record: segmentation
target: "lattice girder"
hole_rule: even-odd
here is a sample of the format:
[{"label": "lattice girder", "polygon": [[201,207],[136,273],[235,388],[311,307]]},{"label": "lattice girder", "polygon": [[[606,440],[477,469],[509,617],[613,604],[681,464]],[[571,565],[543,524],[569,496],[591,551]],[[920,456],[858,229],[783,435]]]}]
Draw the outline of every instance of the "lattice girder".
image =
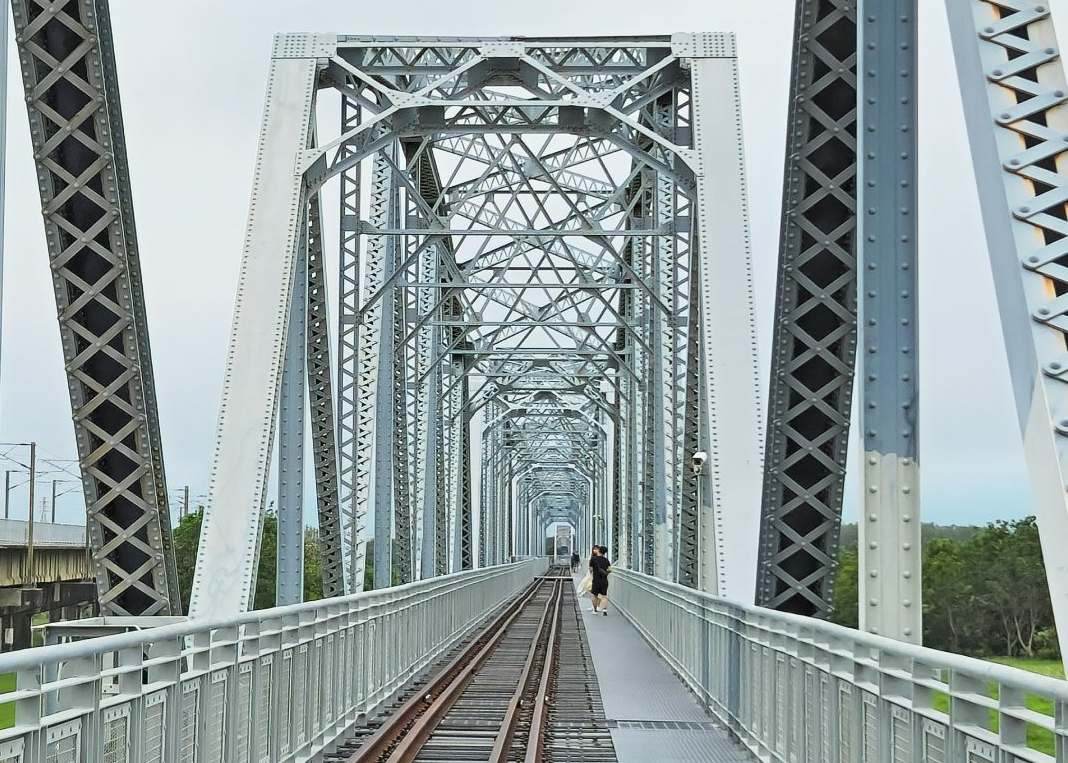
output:
[{"label": "lattice girder", "polygon": [[102,614],[113,615],[178,615],[179,603],[154,385],[107,0],[15,0],[12,4],[39,184],[87,511],[87,526]]}]

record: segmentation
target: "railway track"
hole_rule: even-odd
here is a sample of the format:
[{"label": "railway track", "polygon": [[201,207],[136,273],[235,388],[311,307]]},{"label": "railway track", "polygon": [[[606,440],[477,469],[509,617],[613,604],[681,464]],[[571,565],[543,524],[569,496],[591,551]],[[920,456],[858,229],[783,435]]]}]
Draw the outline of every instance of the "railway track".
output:
[{"label": "railway track", "polygon": [[609,763],[616,760],[582,628],[568,566],[551,568],[507,606],[465,647],[449,656],[425,682],[411,689],[394,710],[330,757],[340,763],[454,763],[458,761],[496,763],[534,763],[578,760]]}]

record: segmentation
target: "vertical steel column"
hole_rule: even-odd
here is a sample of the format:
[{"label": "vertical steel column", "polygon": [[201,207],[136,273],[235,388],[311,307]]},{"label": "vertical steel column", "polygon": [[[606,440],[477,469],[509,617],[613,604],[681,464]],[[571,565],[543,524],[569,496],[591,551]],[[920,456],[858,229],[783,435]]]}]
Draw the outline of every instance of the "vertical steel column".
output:
[{"label": "vertical steel column", "polygon": [[461,371],[464,375],[460,381],[459,422],[460,431],[454,445],[457,449],[459,461],[457,479],[458,542],[460,563],[460,570],[474,569],[474,558],[472,529],[472,500],[471,407],[468,370],[465,366]]},{"label": "vertical steel column", "polygon": [[[654,530],[654,570],[658,577],[673,580],[676,572],[674,533],[675,518],[678,507],[678,463],[680,454],[677,448],[682,434],[675,430],[682,401],[677,398],[676,342],[687,327],[675,325],[678,280],[675,234],[676,200],[674,181],[663,173],[658,173],[651,185],[653,226],[672,233],[652,238],[650,273],[654,292],[667,311],[656,305],[652,306],[652,324],[650,334],[653,367],[651,377],[653,388],[652,395],[658,407],[652,418],[652,431],[656,446],[653,468]],[[674,138],[675,114],[673,94],[669,93],[657,101],[653,108],[654,116],[653,123],[658,134]],[[670,167],[674,158],[665,156],[664,160]]]},{"label": "vertical steel column", "polygon": [[[641,511],[640,462],[639,444],[641,440],[639,435],[642,410],[640,403],[640,386],[637,380],[626,379],[625,388],[628,394],[627,408],[629,412],[628,418],[627,443],[625,454],[627,461],[627,508],[629,540],[628,546],[629,560],[628,566],[632,569],[642,569],[642,553],[641,549],[643,526],[643,519]],[[638,353],[637,347],[632,350],[632,357]]]},{"label": "vertical steel column", "polygon": [[701,434],[702,418],[701,369],[701,346],[698,277],[697,247],[693,247],[691,256],[689,332],[686,350],[686,381],[684,441],[682,465],[682,492],[680,504],[680,523],[677,583],[700,589],[702,582],[706,584],[705,590],[715,590],[715,578],[702,578],[701,565],[703,557],[714,556],[714,537],[702,537],[700,524],[703,510],[699,500],[707,500],[709,488],[699,489],[699,480],[707,481],[707,473],[697,476],[692,467],[694,454],[706,449]]},{"label": "vertical steel column", "polygon": [[826,618],[832,605],[846,467],[856,343],[856,228],[857,10],[853,0],[797,0],[788,126],[779,264],[763,486],[761,530],[756,598],[758,604],[783,611]]},{"label": "vertical steel column", "polygon": [[[422,510],[422,527],[420,555],[421,578],[425,579],[437,575],[438,512],[436,484],[439,430],[441,426],[441,365],[439,361],[440,327],[429,322],[418,330],[416,338],[417,351],[417,375],[428,375],[417,391],[421,399],[418,410],[424,418],[420,423],[422,435],[418,444],[417,462],[420,472],[415,478],[421,481],[418,500]],[[439,276],[440,254],[437,247],[427,247],[419,263],[419,278],[426,283],[436,283]],[[420,287],[417,291],[417,315],[430,317],[437,297],[436,290],[430,287]]]},{"label": "vertical steel column", "polygon": [[[421,458],[424,503],[421,560],[422,578],[426,578],[441,574],[439,560],[441,539],[440,535],[444,535],[445,528],[440,526],[437,483],[441,421],[441,376],[440,363],[430,373],[426,386],[426,408],[427,418],[424,430],[424,441]],[[432,339],[438,334],[436,326],[432,330],[431,350],[429,356],[431,363],[436,360],[434,353],[440,344]]]},{"label": "vertical steel column", "polygon": [[[337,414],[339,503],[343,580],[345,593],[362,591],[364,587],[366,547],[365,529],[369,498],[365,490],[370,478],[366,451],[368,436],[365,432],[372,415],[366,407],[365,396],[372,393],[374,380],[363,370],[374,351],[373,347],[361,353],[362,343],[375,342],[373,331],[368,337],[361,324],[362,293],[361,279],[367,280],[372,294],[381,278],[381,260],[376,247],[371,247],[368,272],[363,272],[363,244],[360,230],[361,214],[361,162],[340,175],[338,302]],[[352,98],[342,96],[341,130],[344,135],[361,123],[361,108]],[[338,149],[343,159],[356,151],[354,146],[344,143]],[[373,164],[375,172],[382,170],[377,157]],[[378,207],[372,206],[371,215],[378,214]],[[369,310],[372,317],[379,308]]]},{"label": "vertical steel column", "polygon": [[[434,469],[435,479],[434,509],[435,519],[435,570],[438,575],[448,574],[450,568],[449,542],[451,527],[450,521],[449,498],[446,476],[447,454],[445,447],[446,432],[450,428],[441,423],[447,413],[445,402],[442,398],[440,391],[443,387],[443,364],[439,363],[435,373],[435,382],[439,391],[438,398],[438,409],[440,413],[435,428],[434,448],[436,456],[428,467]],[[441,352],[440,333],[439,341],[435,343],[435,352]]]},{"label": "vertical steel column", "polygon": [[[361,288],[368,302],[355,319],[359,322],[356,340],[356,377],[349,392],[342,391],[355,397],[352,406],[356,432],[353,485],[355,492],[354,510],[348,531],[351,555],[348,566],[349,591],[363,590],[364,580],[358,576],[365,566],[367,516],[373,511],[375,524],[375,563],[374,586],[380,588],[379,575],[384,573],[387,586],[389,579],[388,564],[392,491],[386,493],[382,485],[391,481],[388,447],[382,440],[388,436],[391,425],[391,375],[389,368],[393,357],[382,345],[391,341],[392,312],[389,302],[390,288],[378,299],[371,298],[384,286],[391,268],[391,260],[388,236],[378,232],[390,228],[392,204],[392,165],[384,150],[376,154],[373,161],[368,216],[368,224],[374,232],[368,235],[365,255],[361,267],[363,282]],[[378,571],[380,554],[385,554],[385,571]],[[385,527],[385,543],[378,543],[380,527]],[[385,503],[382,509],[379,505],[380,495]]]},{"label": "vertical steel column", "polygon": [[1006,350],[1027,463],[1062,658],[1068,663],[1068,568],[1063,559],[1068,530],[1068,302],[1068,239],[1065,235],[1066,200],[1068,196],[1068,85],[1048,3],[1041,0],[1014,0],[994,3],[983,0],[946,0],[947,9]]},{"label": "vertical steel column", "polygon": [[859,523],[860,629],[917,644],[922,638],[921,534],[919,504],[918,407],[916,116],[916,0],[862,0],[857,7],[860,48],[858,151],[861,157],[858,170],[859,308],[862,350],[857,364],[862,386],[860,421],[863,437],[863,504]]},{"label": "vertical steel column", "polygon": [[490,541],[492,534],[489,528],[490,506],[492,502],[491,486],[492,480],[487,476],[487,472],[493,469],[493,463],[497,458],[496,451],[489,442],[491,431],[483,428],[482,439],[482,446],[484,455],[482,468],[480,472],[480,491],[479,514],[478,547],[477,555],[479,568],[490,566]]},{"label": "vertical steel column", "polygon": [[305,384],[307,349],[308,223],[304,217],[295,259],[281,382],[279,429],[278,492],[275,605],[297,603],[303,600],[304,451],[306,421],[305,406]]},{"label": "vertical steel column", "polygon": [[171,528],[141,275],[109,12],[106,0],[12,0],[15,38],[20,58],[69,391],[87,511],[87,530],[103,615],[177,615],[180,602],[171,543]]},{"label": "vertical steel column", "polygon": [[722,551],[723,565],[719,572],[719,595],[746,602],[752,601],[756,575],[756,554],[759,533],[763,422],[745,177],[739,87],[733,35],[673,36],[672,45],[683,56],[691,55],[693,126],[697,196],[695,228],[699,248],[700,314],[702,318],[703,374],[707,388],[707,417],[711,438],[708,464],[716,531],[715,546]]},{"label": "vertical steel column", "polygon": [[[384,292],[380,298],[380,312],[377,366],[377,391],[375,396],[373,445],[374,465],[372,482],[369,488],[373,496],[374,518],[374,588],[379,589],[392,586],[395,488],[393,471],[395,427],[394,366],[403,362],[394,343],[397,301],[402,299],[397,286],[387,284],[399,264],[397,236],[378,234],[382,237],[383,277]],[[382,150],[385,170],[376,176],[376,182],[382,186],[374,191],[384,197],[385,226],[391,229],[398,228],[398,188],[393,159],[399,160],[399,152],[390,147]]]},{"label": "vertical steel column", "polygon": [[611,452],[612,460],[611,483],[611,505],[612,527],[611,558],[620,560],[621,564],[626,557],[626,522],[623,504],[624,500],[623,479],[624,481],[623,458],[624,439],[622,433],[621,421],[625,415],[622,405],[617,405],[617,414],[612,423],[612,441]]},{"label": "vertical steel column", "polygon": [[318,510],[318,537],[324,598],[344,594],[344,562],[339,497],[337,438],[337,424],[334,415],[331,347],[326,282],[322,243],[321,196],[317,193],[309,205],[308,242],[308,301],[307,356],[308,392],[311,415],[313,458]]},{"label": "vertical steel column", "polygon": [[376,590],[392,585],[393,499],[393,478],[392,441],[395,434],[393,427],[392,382],[394,361],[392,319],[394,294],[390,288],[382,298],[383,305],[379,351],[383,354],[378,366],[374,437],[374,469],[370,490],[373,496],[374,534],[374,568],[373,583]]},{"label": "vertical steel column", "polygon": [[[414,578],[412,507],[408,437],[409,429],[407,398],[407,382],[408,370],[406,360],[409,350],[403,343],[407,329],[406,320],[410,290],[406,287],[396,287],[391,289],[393,293],[392,318],[391,324],[393,333],[391,344],[393,349],[391,398],[393,402],[392,438],[393,522],[396,536],[395,563],[401,584],[411,582]],[[406,252],[407,247],[396,247],[395,251]],[[399,264],[395,264],[395,269],[399,269]]]}]

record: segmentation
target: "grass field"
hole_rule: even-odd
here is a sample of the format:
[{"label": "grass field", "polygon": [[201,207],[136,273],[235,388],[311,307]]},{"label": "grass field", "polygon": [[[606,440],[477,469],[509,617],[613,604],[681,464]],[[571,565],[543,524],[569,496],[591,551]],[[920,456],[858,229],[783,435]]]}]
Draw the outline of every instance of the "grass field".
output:
[{"label": "grass field", "polygon": [[[1046,660],[1019,658],[997,657],[990,661],[1056,678],[1064,679],[1065,675],[1062,664],[1059,660]],[[1046,729],[1027,723],[1027,743],[1030,748],[1052,755],[1055,751],[1053,734]],[[1026,695],[1025,704],[1028,709],[1051,717],[1055,714],[1053,701],[1038,696]],[[933,703],[935,709],[949,713],[949,696],[941,692],[934,692]],[[989,726],[991,731],[997,731],[999,723],[998,714],[991,710]],[[998,693],[996,685],[989,684],[990,697],[997,699]]]},{"label": "grass field", "polygon": [[[6,729],[14,726],[15,720],[15,708],[13,703],[0,704],[0,729]],[[16,688],[16,676],[12,673],[0,674],[0,692],[6,693]]]}]

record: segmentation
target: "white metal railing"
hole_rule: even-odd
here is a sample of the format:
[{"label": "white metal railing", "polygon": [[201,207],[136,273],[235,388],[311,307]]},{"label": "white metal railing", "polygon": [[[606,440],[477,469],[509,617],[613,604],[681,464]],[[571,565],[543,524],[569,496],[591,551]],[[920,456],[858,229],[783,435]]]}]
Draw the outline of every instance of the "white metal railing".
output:
[{"label": "white metal railing", "polygon": [[0,763],[266,763],[320,760],[352,726],[418,673],[502,601],[512,596],[544,569],[545,560],[529,560],[351,596],[251,612],[225,622],[204,623],[193,621],[0,655],[0,674],[16,674],[16,687],[0,692],[0,707],[10,702],[15,708],[15,727],[0,731]]},{"label": "white metal railing", "polygon": [[[35,522],[33,534],[35,547],[83,547],[87,546],[85,525],[63,524]],[[13,547],[23,547],[28,544],[29,530],[29,523],[24,520],[0,519],[0,546]]]},{"label": "white metal railing", "polygon": [[[910,645],[820,621],[730,602],[625,569],[612,574],[611,594],[614,602],[736,737],[763,760],[790,763],[1063,763],[1068,762],[1068,682],[1001,665]],[[1039,749],[1056,750],[1054,757]]]}]

